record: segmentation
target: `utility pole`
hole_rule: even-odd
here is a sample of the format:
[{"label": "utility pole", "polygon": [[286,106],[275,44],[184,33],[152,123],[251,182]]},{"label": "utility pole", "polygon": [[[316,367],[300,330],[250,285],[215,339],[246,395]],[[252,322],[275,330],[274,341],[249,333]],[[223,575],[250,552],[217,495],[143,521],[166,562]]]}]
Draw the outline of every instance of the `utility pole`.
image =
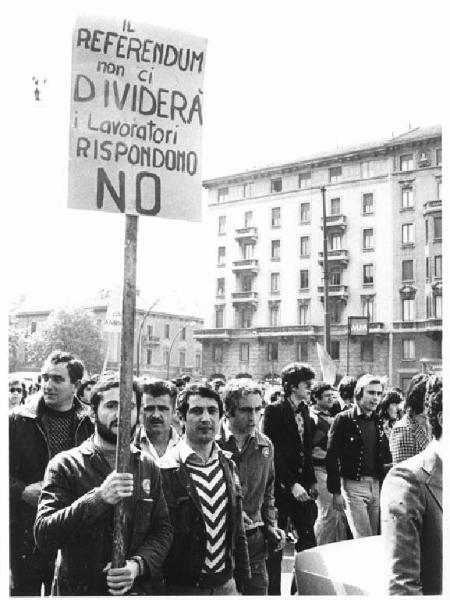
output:
[{"label": "utility pole", "polygon": [[186,329],[188,324],[186,324],[181,327],[172,340],[168,353],[167,364],[167,380],[169,380],[170,376],[170,359],[172,350],[175,342],[177,338],[178,338],[182,331]]},{"label": "utility pole", "polygon": [[323,271],[324,293],[324,301],[323,305],[324,309],[324,346],[327,353],[330,354],[330,321],[329,308],[328,285],[329,280],[328,261],[327,229],[326,200],[326,188],[321,186],[322,198],[323,226]]},{"label": "utility pole", "polygon": [[141,356],[140,358],[141,340],[142,332],[144,324],[151,311],[160,300],[159,297],[150,307],[146,312],[140,324],[138,335],[137,345],[136,352],[137,361],[136,370],[136,376],[139,377],[140,373],[140,364]]}]

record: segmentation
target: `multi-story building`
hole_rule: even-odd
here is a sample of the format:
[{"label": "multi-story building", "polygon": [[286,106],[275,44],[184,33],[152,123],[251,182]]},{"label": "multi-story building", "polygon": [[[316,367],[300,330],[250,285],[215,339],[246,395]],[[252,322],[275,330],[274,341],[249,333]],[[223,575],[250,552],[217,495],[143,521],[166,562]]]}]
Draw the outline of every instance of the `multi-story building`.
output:
[{"label": "multi-story building", "polygon": [[[199,376],[202,369],[201,343],[194,338],[193,331],[203,326],[203,320],[197,317],[153,310],[148,310],[149,306],[137,296],[134,343],[135,373],[139,357],[139,375],[149,375],[166,378],[188,373]],[[120,363],[120,346],[121,340],[120,331],[105,331],[105,320],[108,310],[109,292],[101,292],[100,297],[83,306],[93,313],[103,339],[102,354],[107,357],[107,369],[118,370]],[[14,314],[14,327],[26,334],[31,334],[46,327],[51,310],[44,307],[38,310],[30,307],[18,308]],[[34,367],[27,363],[24,353],[16,369],[27,370]]]},{"label": "multi-story building", "polygon": [[[204,186],[208,191],[207,221],[214,234],[215,278],[211,285],[210,310],[205,329],[196,333],[203,346],[204,373],[221,372],[230,377],[240,371],[251,372],[256,379],[279,372],[283,365],[294,360],[307,361],[319,369],[315,342],[323,342],[324,323],[323,306],[323,217],[321,188],[325,187],[329,288],[329,310],[331,322],[331,353],[340,374],[370,372],[387,376],[391,385],[405,387],[413,375],[427,364],[441,360],[442,324],[442,304],[441,127],[415,128],[397,137],[313,156],[294,162],[244,172],[205,181]],[[347,316],[369,316],[369,334],[364,337],[348,337]]]}]

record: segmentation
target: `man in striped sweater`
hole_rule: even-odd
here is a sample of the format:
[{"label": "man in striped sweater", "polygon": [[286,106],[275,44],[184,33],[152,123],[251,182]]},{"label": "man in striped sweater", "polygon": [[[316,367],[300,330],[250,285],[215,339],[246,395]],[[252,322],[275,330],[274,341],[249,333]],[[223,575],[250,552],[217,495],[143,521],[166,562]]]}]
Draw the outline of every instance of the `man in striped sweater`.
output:
[{"label": "man in striped sweater", "polygon": [[210,387],[191,384],[180,395],[178,407],[185,430],[185,434],[178,444],[167,452],[160,463],[164,491],[174,529],[174,541],[163,567],[166,584],[166,595],[234,595],[248,582],[250,575],[247,541],[243,523],[242,504],[242,494],[235,466],[228,453],[220,449],[214,440],[218,430],[223,411],[223,405],[219,394]]}]

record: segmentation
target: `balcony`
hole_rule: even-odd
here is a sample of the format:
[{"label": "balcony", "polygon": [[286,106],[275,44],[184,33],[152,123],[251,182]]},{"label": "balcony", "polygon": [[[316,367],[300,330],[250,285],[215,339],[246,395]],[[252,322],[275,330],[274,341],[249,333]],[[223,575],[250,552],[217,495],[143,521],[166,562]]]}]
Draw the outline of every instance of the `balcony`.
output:
[{"label": "balcony", "polygon": [[425,216],[434,213],[438,213],[442,212],[442,200],[433,200],[431,201],[425,202],[423,205],[423,215]]},{"label": "balcony", "polygon": [[[334,230],[338,230],[345,231],[347,227],[347,223],[346,216],[341,214],[336,215],[330,215],[326,217],[327,231]],[[321,229],[323,229],[323,216],[321,219]]]},{"label": "balcony", "polygon": [[145,336],[143,336],[143,341],[144,345],[156,345],[160,343],[160,337],[158,336],[150,335],[152,336],[147,335]]},{"label": "balcony", "polygon": [[237,261],[233,261],[232,265],[232,269],[234,273],[241,272],[250,272],[256,274],[258,271],[258,259],[242,259]]},{"label": "balcony", "polygon": [[[328,261],[329,265],[335,266],[339,265],[340,266],[347,266],[349,260],[348,255],[348,251],[340,249],[338,250],[328,250]],[[318,261],[321,266],[323,263],[323,252],[319,252],[319,259]]]},{"label": "balcony", "polygon": [[253,291],[244,291],[242,292],[235,292],[231,294],[232,300],[234,306],[244,304],[251,304],[256,306],[258,299],[258,293]]},{"label": "balcony", "polygon": [[256,227],[250,226],[251,227],[237,228],[235,231],[235,240],[239,242],[249,242],[256,243],[258,236]]},{"label": "balcony", "polygon": [[[328,285],[328,296],[334,298],[338,298],[346,301],[348,298],[348,285]],[[318,292],[319,296],[322,296],[321,300],[323,300],[324,290],[324,286],[318,286]]]}]

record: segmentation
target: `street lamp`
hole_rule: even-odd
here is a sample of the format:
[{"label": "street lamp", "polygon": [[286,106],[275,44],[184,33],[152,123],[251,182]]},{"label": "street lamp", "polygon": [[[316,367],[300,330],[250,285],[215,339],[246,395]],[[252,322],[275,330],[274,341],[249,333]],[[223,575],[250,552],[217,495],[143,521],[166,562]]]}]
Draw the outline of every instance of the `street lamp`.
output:
[{"label": "street lamp", "polygon": [[136,372],[136,376],[139,377],[140,371],[140,356],[141,338],[143,327],[146,320],[152,310],[160,300],[162,298],[158,298],[150,307],[146,312],[141,322],[139,329],[137,343],[137,350],[136,354],[137,360]]},{"label": "street lamp", "polygon": [[174,343],[184,329],[185,331],[189,323],[188,323],[184,325],[183,325],[175,335],[172,340],[171,344],[169,348],[167,360],[167,380],[169,380],[170,374],[170,358]]}]

